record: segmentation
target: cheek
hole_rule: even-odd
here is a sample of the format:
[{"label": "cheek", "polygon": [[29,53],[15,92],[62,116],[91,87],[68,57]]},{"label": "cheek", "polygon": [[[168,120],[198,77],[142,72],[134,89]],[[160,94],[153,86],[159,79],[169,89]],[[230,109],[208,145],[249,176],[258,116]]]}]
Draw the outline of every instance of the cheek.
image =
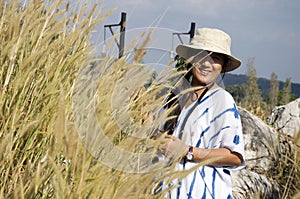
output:
[{"label": "cheek", "polygon": [[191,70],[193,75],[195,76],[197,74],[198,70],[194,67],[193,66],[192,70]]},{"label": "cheek", "polygon": [[222,65],[220,64],[214,64],[214,70],[219,73],[221,73],[222,69]]}]

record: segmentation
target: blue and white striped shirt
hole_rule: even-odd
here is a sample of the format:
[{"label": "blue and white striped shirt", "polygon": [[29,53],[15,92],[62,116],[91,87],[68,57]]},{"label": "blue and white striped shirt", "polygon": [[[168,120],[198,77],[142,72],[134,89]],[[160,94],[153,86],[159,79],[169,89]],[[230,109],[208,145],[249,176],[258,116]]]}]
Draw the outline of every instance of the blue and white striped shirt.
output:
[{"label": "blue and white striped shirt", "polygon": [[[241,121],[239,113],[235,102],[231,95],[225,90],[221,88],[216,88],[218,89],[209,90],[201,100],[195,108],[188,119],[183,130],[183,139],[187,145],[206,149],[221,148],[227,148],[242,155],[244,160],[244,145]],[[232,186],[230,173],[230,169],[242,169],[245,165],[245,160],[242,166],[238,167],[221,167],[203,166],[197,167],[200,164],[194,162],[178,163],[176,167],[177,171],[192,169],[190,168],[198,167],[189,174],[189,175],[180,181],[174,180],[171,184],[178,186],[170,192],[171,198],[183,198],[200,199],[213,198],[217,199],[232,198]],[[174,136],[178,136],[183,121],[189,111],[190,111],[193,104],[188,107],[183,109],[178,119],[177,126],[174,132]]]}]

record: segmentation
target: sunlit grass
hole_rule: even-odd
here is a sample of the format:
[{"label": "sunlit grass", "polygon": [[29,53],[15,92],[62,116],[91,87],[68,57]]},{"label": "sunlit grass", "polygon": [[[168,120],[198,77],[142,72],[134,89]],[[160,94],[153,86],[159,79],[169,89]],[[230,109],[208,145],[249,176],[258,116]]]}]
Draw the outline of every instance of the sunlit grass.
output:
[{"label": "sunlit grass", "polygon": [[[89,43],[90,35],[93,29],[104,17],[99,17],[98,9],[94,9],[89,13],[84,9],[74,12],[68,12],[69,5],[55,2],[49,3],[46,8],[43,1],[31,1],[24,7],[17,0],[7,3],[1,2],[0,38],[1,44],[0,48],[1,104],[0,118],[1,122],[0,143],[1,161],[0,198],[120,198],[149,198],[155,184],[154,177],[162,171],[158,171],[148,174],[130,174],[107,167],[99,162],[89,153],[78,135],[74,119],[72,104],[72,97],[74,92],[74,82],[81,67],[94,63],[99,63],[97,59],[93,59],[92,47]],[[99,107],[97,114],[100,124],[112,141],[127,149],[137,150],[127,141],[128,132],[122,132],[118,125],[113,122],[114,116],[109,108],[115,83],[125,74],[122,70],[127,67],[139,67],[138,63],[128,66],[123,59],[112,63],[110,70],[103,74],[98,83],[96,102]],[[157,103],[159,99],[154,99],[159,89],[153,89],[154,85],[144,94],[136,97],[128,109],[135,123],[143,125],[147,119],[154,106],[140,105],[151,100]],[[144,78],[146,74],[141,73],[141,76],[137,76],[132,83],[138,85]],[[148,132],[153,133],[153,129]]]},{"label": "sunlit grass", "polygon": [[278,183],[280,187],[281,198],[291,198],[295,195],[300,192],[300,161],[299,154],[300,150],[299,141],[299,133],[295,133],[295,138],[291,138],[286,135],[279,134],[279,141],[276,150],[279,153],[275,153],[275,159],[273,167],[268,175],[272,179]]}]

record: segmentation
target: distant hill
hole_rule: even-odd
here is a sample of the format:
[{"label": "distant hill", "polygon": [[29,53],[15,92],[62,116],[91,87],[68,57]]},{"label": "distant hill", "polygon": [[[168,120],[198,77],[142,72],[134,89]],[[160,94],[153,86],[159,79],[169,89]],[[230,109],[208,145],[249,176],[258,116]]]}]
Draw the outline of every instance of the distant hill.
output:
[{"label": "distant hill", "polygon": [[[238,85],[247,83],[247,76],[245,75],[237,74],[233,74],[227,73],[225,76],[223,81],[225,86],[227,87],[228,86]],[[259,89],[262,91],[264,97],[267,97],[269,92],[270,84],[270,80],[265,78],[258,78],[257,82],[258,84]],[[296,95],[298,97],[300,97],[300,84],[296,83],[291,83],[292,93]],[[285,82],[281,81],[279,81],[279,89],[281,90],[284,86]]]}]

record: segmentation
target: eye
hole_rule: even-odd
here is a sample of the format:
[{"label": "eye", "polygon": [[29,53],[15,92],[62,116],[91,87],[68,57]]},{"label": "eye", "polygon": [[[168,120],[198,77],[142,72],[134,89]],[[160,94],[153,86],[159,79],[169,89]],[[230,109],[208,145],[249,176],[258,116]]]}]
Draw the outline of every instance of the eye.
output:
[{"label": "eye", "polygon": [[213,60],[221,60],[221,58],[220,57],[216,55],[213,55],[211,56]]},{"label": "eye", "polygon": [[213,54],[212,56],[211,54],[211,58],[215,61],[213,62],[223,63],[223,59],[224,60],[222,56],[217,54]]}]

